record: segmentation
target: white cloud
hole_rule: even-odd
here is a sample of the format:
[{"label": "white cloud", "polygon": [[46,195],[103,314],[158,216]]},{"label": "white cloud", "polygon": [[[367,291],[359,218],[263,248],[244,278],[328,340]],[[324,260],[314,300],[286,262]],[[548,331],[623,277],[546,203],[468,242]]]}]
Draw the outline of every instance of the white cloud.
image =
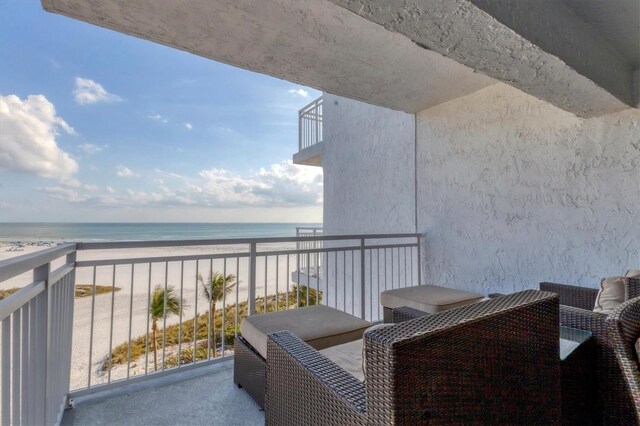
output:
[{"label": "white cloud", "polygon": [[289,89],[288,92],[290,94],[304,98],[308,98],[309,96],[308,90],[307,92],[306,90],[299,88],[301,89]]},{"label": "white cloud", "polygon": [[122,101],[122,98],[117,95],[110,93],[100,84],[92,80],[79,77],[76,77],[75,82],[74,97],[77,104],[84,105],[99,103],[116,103]]},{"label": "white cloud", "polygon": [[224,169],[213,169],[200,172],[200,176],[206,179],[204,187],[207,194],[212,201],[225,205],[246,205],[268,207],[282,207],[316,205],[322,203],[322,171],[318,168],[294,165],[290,160],[275,164],[267,169],[261,169],[258,173],[245,177],[234,175]]},{"label": "white cloud", "polygon": [[90,191],[97,191],[99,189],[97,185],[91,184],[84,184],[83,187],[85,190]]},{"label": "white cloud", "polygon": [[188,123],[184,123],[185,128],[189,130],[192,130],[193,128],[192,124],[187,122]]},{"label": "white cloud", "polygon": [[74,129],[65,122],[61,117],[57,116],[54,105],[44,95],[32,95],[23,100],[14,95],[0,96],[0,128],[2,132],[2,142],[0,146],[0,169],[14,171],[20,171],[32,173],[43,177],[63,181],[68,180],[78,171],[78,164],[64,151],[59,147],[56,140],[61,130],[69,134],[75,134]]},{"label": "white cloud", "polygon": [[139,175],[134,173],[132,170],[127,167],[123,165],[117,165],[116,170],[117,176],[122,177],[139,177]]},{"label": "white cloud", "polygon": [[89,155],[93,155],[101,152],[108,148],[108,145],[98,146],[100,145],[90,144],[81,144],[83,145],[78,145],[78,147],[84,154]]},{"label": "white cloud", "polygon": [[79,194],[79,192],[73,189],[66,188],[60,187],[46,187],[42,188],[37,188],[52,198],[73,203],[78,203],[83,202],[88,200],[88,197]]},{"label": "white cloud", "polygon": [[[168,177],[180,177],[169,182],[160,178],[154,180],[158,190],[150,191],[142,191],[131,189],[118,193],[111,187],[106,188],[107,194],[95,195],[61,188],[43,191],[54,198],[62,199],[66,197],[69,202],[111,206],[194,206],[215,208],[252,207],[301,207],[316,206],[322,204],[322,169],[295,165],[290,161],[284,161],[244,176],[222,169],[203,170],[194,178],[186,178],[171,172],[156,171]],[[124,176],[131,176],[134,172],[121,165]]]},{"label": "white cloud", "polygon": [[152,114],[148,115],[148,118],[159,123],[166,124],[168,121],[169,120],[159,114]]}]

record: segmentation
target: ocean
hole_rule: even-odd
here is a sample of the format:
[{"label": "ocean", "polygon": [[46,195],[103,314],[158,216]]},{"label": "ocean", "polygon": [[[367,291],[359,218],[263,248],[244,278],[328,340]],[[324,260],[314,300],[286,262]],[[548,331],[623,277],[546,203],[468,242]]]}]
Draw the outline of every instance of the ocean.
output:
[{"label": "ocean", "polygon": [[322,227],[317,223],[0,223],[0,242],[10,242],[67,241],[71,242],[86,241],[161,240],[204,239],[265,237],[287,237],[296,235],[296,227]]}]

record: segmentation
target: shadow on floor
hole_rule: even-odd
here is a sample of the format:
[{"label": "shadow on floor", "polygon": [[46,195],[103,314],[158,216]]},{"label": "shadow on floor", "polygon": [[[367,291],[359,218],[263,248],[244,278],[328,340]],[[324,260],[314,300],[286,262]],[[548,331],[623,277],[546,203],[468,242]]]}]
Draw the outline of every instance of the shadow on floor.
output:
[{"label": "shadow on floor", "polygon": [[186,372],[134,384],[73,400],[74,408],[66,410],[61,425],[234,425],[264,425],[264,414],[247,393],[233,385],[233,362],[225,362],[219,364],[203,367]]}]

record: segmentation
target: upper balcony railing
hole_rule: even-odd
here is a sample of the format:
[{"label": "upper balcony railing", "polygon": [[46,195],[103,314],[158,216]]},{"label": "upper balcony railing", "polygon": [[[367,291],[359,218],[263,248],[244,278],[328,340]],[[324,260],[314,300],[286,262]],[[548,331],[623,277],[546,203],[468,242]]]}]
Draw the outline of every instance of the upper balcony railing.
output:
[{"label": "upper balcony railing", "polygon": [[[53,424],[59,422],[64,409],[71,398],[152,377],[229,359],[233,352],[233,340],[240,332],[241,319],[250,314],[324,304],[373,322],[383,318],[377,295],[386,289],[415,285],[421,281],[420,256],[420,236],[416,234],[354,235],[334,236],[318,235],[318,230],[310,230],[317,235],[281,238],[85,243],[69,244],[0,262],[0,288],[18,287],[17,291],[0,301],[1,360],[0,377],[0,424]],[[322,276],[311,277],[308,266],[322,264]]]},{"label": "upper balcony railing", "polygon": [[299,151],[319,143],[323,141],[323,97],[319,97],[299,111]]}]

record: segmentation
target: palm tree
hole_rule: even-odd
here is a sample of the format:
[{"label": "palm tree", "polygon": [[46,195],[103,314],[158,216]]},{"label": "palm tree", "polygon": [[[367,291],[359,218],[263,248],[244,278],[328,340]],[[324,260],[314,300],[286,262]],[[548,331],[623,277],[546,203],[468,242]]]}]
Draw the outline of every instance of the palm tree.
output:
[{"label": "palm tree", "polygon": [[165,290],[162,285],[158,284],[153,291],[149,307],[149,311],[152,321],[152,330],[154,345],[154,368],[157,372],[157,361],[158,343],[157,339],[158,323],[157,325],[158,320],[166,316],[175,315],[179,315],[184,306],[185,302],[175,295],[174,288],[170,286]]},{"label": "palm tree", "polygon": [[215,320],[216,304],[223,299],[224,294],[228,294],[236,283],[236,276],[232,274],[225,276],[218,272],[214,272],[213,275],[209,274],[206,284],[201,274],[198,275],[198,279],[201,283],[203,287],[203,295],[210,301],[211,319],[211,327],[213,338],[214,357],[216,355],[215,338]]}]

